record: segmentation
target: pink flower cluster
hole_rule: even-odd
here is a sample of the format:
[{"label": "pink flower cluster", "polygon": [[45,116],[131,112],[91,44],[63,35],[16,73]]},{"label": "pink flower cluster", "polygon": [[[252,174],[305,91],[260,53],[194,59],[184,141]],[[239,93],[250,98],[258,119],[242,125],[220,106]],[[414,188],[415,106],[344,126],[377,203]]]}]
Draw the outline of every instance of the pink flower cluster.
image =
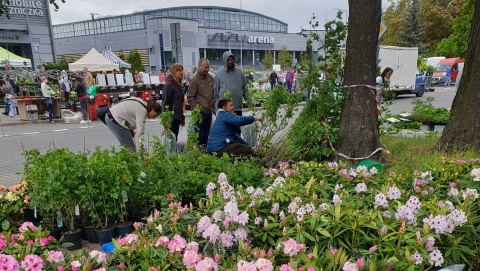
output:
[{"label": "pink flower cluster", "polygon": [[19,264],[17,260],[13,257],[10,255],[0,254],[0,270],[18,270],[19,266]]},{"label": "pink flower cluster", "polygon": [[298,254],[301,250],[305,249],[305,245],[303,244],[297,243],[294,239],[290,238],[287,241],[283,242],[283,253],[288,256],[290,256],[290,257]]},{"label": "pink flower cluster", "polygon": [[61,251],[57,251],[51,250],[48,252],[47,261],[50,262],[60,263],[63,262],[65,260],[64,255]]},{"label": "pink flower cluster", "polygon": [[198,253],[199,248],[198,243],[194,242],[193,242],[186,244],[186,248],[183,257],[183,262],[184,264],[188,269],[193,268],[202,260],[202,254]]},{"label": "pink flower cluster", "polygon": [[389,207],[388,206],[388,202],[386,196],[382,193],[380,193],[375,196],[374,209],[376,209],[380,207],[385,208]]},{"label": "pink flower cluster", "polygon": [[424,218],[423,222],[429,225],[431,229],[434,229],[436,233],[440,234],[443,233],[452,233],[455,227],[459,227],[464,225],[467,221],[467,217],[464,211],[456,209],[455,208],[452,212],[447,215],[441,215],[433,216],[431,213],[428,217]]},{"label": "pink flower cluster", "polygon": [[260,258],[256,260],[258,261],[252,262],[248,262],[244,260],[240,260],[237,264],[237,271],[258,271],[256,270],[263,271],[273,271],[274,267],[271,261],[267,259],[263,258]]},{"label": "pink flower cluster", "polygon": [[20,266],[26,271],[41,271],[43,267],[43,261],[41,257],[36,255],[30,254],[25,257]]},{"label": "pink flower cluster", "polygon": [[433,250],[429,255],[429,263],[433,266],[442,266],[443,262],[444,264],[444,259],[442,253],[438,250]]},{"label": "pink flower cluster", "polygon": [[36,226],[31,222],[27,222],[29,221],[25,222],[20,226],[18,230],[22,233],[28,230],[34,231],[35,229],[36,231]]}]

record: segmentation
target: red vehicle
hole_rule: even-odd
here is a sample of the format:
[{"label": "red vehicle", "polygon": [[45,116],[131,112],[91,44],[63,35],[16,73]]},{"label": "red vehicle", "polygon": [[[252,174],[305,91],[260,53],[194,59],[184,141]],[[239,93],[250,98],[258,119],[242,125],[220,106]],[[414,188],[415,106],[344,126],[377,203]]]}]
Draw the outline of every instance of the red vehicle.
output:
[{"label": "red vehicle", "polygon": [[457,77],[458,73],[458,64],[460,63],[464,63],[464,59],[456,58],[447,58],[442,60],[438,63],[436,67],[437,69],[438,70],[433,73],[432,79],[433,78],[432,83],[435,84],[441,84],[445,83],[445,74],[446,68],[450,65],[452,65],[451,74],[451,82],[454,83]]}]

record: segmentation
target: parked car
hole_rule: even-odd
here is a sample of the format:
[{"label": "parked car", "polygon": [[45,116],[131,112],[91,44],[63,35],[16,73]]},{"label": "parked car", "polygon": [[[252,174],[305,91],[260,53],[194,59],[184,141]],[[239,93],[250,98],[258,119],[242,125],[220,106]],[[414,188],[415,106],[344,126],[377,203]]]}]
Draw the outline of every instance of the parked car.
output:
[{"label": "parked car", "polygon": [[451,76],[451,82],[454,83],[457,77],[459,69],[458,65],[461,63],[464,63],[464,59],[456,58],[446,58],[448,59],[441,60],[436,67],[437,71],[433,73],[432,82],[433,85],[444,84],[446,78],[445,74],[446,68],[450,65],[452,65]]}]

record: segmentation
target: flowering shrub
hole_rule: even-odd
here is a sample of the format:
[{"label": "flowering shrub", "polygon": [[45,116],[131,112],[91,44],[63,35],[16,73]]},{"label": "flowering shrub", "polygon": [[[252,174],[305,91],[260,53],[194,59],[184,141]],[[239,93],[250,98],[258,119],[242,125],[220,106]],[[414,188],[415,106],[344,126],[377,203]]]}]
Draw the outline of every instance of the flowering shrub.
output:
[{"label": "flowering shrub", "polygon": [[28,222],[19,228],[20,235],[4,235],[0,239],[0,268],[42,268],[46,270],[194,270],[293,270],[297,271],[330,270],[426,270],[458,263],[467,264],[470,270],[477,270],[479,253],[477,229],[480,221],[477,217],[480,176],[480,164],[476,158],[468,162],[460,160],[450,161],[445,160],[438,167],[416,170],[411,176],[403,176],[390,172],[378,172],[364,167],[348,168],[340,163],[282,163],[266,172],[263,187],[232,187],[225,174],[220,174],[217,181],[209,183],[205,190],[205,198],[200,201],[197,209],[174,202],[170,195],[167,208],[152,213],[145,224],[135,223],[135,232],[115,242],[116,250],[108,259],[104,254],[80,252],[77,256],[67,257],[48,245],[42,245],[42,238],[25,237],[40,230]]},{"label": "flowering shrub", "polygon": [[25,208],[30,201],[30,198],[27,194],[27,184],[24,180],[19,184],[10,186],[8,189],[3,185],[0,185],[0,224],[2,229],[7,230],[11,228],[14,228],[19,226],[23,219],[23,212]]},{"label": "flowering shrub", "polygon": [[[341,164],[333,163],[318,164],[314,163],[291,164],[283,163],[279,167],[266,172],[267,181],[264,187],[234,187],[229,184],[225,175],[221,174],[217,182],[206,186],[206,199],[200,202],[199,209],[193,213],[184,208],[185,212],[197,217],[198,222],[178,227],[180,209],[171,209],[162,216],[158,214],[145,227],[156,228],[170,225],[180,234],[199,244],[203,252],[212,257],[217,254],[223,259],[230,259],[239,255],[245,260],[258,251],[272,251],[272,262],[274,266],[282,266],[291,257],[296,258],[296,268],[310,268],[309,264],[330,270],[335,262],[345,270],[359,270],[364,266],[384,266],[401,270],[408,267],[420,270],[434,266],[442,266],[457,263],[468,263],[475,267],[478,248],[462,237],[468,235],[471,241],[477,238],[475,228],[480,220],[470,215],[478,210],[475,201],[478,197],[476,180],[478,161],[473,160],[469,163],[460,161],[446,161],[438,168],[433,168],[428,171],[415,171],[412,176],[398,176],[392,172],[379,174],[374,167],[368,171],[366,167],[348,168]],[[324,257],[331,248],[341,249],[342,253]],[[295,255],[298,249],[291,245],[294,240],[305,251]],[[232,267],[226,260],[221,266]],[[293,268],[291,264],[283,269]],[[311,254],[310,258],[303,255]]]}]

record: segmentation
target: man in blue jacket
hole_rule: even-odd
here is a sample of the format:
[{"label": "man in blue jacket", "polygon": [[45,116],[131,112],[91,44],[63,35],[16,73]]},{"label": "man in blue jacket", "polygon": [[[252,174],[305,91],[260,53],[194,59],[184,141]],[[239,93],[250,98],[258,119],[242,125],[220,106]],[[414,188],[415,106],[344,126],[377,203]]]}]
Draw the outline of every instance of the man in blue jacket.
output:
[{"label": "man in blue jacket", "polygon": [[216,152],[218,157],[221,157],[225,153],[235,156],[253,155],[254,153],[253,149],[236,133],[238,127],[250,124],[256,121],[263,122],[263,116],[239,116],[234,113],[234,107],[230,99],[220,99],[218,103],[218,110],[215,122],[211,129],[208,139],[207,148],[207,153],[210,154]]}]

